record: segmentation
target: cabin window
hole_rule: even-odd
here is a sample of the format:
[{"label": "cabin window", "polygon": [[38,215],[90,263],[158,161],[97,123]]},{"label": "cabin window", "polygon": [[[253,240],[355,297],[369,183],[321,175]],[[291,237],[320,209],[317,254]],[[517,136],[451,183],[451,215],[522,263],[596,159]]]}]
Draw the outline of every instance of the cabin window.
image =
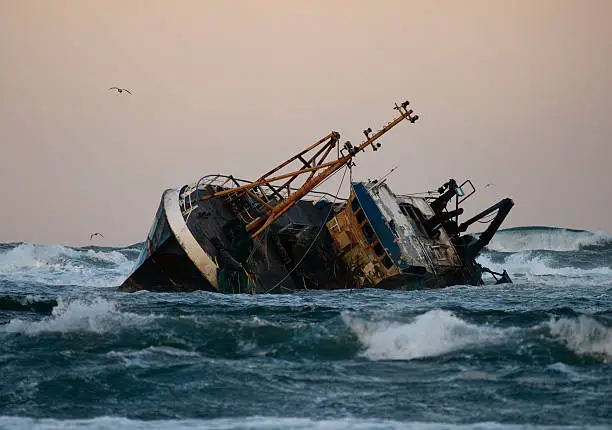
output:
[{"label": "cabin window", "polygon": [[421,214],[420,210],[408,203],[400,203],[400,208],[403,214],[407,216],[412,218],[417,221],[422,221],[423,219],[422,212]]},{"label": "cabin window", "polygon": [[357,212],[360,208],[358,200],[355,198],[354,197],[351,203],[351,207],[353,211],[353,212]]},{"label": "cabin window", "polygon": [[373,248],[374,251],[377,256],[380,257],[384,254],[384,250],[380,242],[378,242]]},{"label": "cabin window", "polygon": [[362,230],[365,237],[368,242],[372,243],[376,240],[376,236],[372,228],[369,224],[370,223],[367,223],[362,226]]},{"label": "cabin window", "polygon": [[362,210],[359,210],[359,211],[355,213],[356,218],[358,223],[361,224],[365,219],[365,215]]},{"label": "cabin window", "polygon": [[406,216],[415,222],[418,229],[422,234],[426,234],[425,230],[422,227],[422,223],[426,221],[421,211],[417,208],[408,203],[401,203],[400,206],[401,212]]},{"label": "cabin window", "polygon": [[391,260],[388,256],[385,256],[382,260],[382,264],[383,264],[385,268],[389,269],[393,267],[393,264]]}]

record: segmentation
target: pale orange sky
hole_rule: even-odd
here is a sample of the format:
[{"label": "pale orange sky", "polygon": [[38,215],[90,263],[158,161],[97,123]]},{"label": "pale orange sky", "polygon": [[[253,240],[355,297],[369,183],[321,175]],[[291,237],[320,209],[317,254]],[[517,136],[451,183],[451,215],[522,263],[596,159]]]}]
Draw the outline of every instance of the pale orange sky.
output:
[{"label": "pale orange sky", "polygon": [[[124,245],[144,240],[164,189],[189,183],[208,173],[230,173],[252,179],[334,129],[356,144],[366,127],[377,128],[393,117],[392,103],[408,99],[422,119],[414,126],[403,124],[384,137],[382,151],[360,154],[355,172],[356,179],[381,176],[398,164],[389,181],[397,193],[434,189],[449,178],[472,179],[480,187],[492,181],[497,186],[480,190],[467,208],[468,215],[509,195],[516,204],[504,226],[547,225],[612,232],[611,168],[612,148],[612,2],[604,0],[460,1],[178,1],[0,0],[0,200],[0,242],[18,241],[87,245],[91,231],[103,232],[102,245]],[[133,97],[108,91],[114,85],[131,88]]]}]

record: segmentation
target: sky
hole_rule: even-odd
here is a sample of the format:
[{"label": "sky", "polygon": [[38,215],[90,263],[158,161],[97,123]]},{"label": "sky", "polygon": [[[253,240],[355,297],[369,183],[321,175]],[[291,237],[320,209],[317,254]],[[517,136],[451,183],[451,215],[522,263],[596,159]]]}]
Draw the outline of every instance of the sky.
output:
[{"label": "sky", "polygon": [[[381,177],[398,166],[387,179],[397,194],[433,190],[450,178],[471,179],[479,191],[465,203],[468,216],[508,196],[516,202],[503,227],[546,225],[612,233],[611,167],[612,151],[612,2],[605,0],[447,0],[424,1],[294,0],[182,0],[178,2],[147,0],[0,0],[0,242],[28,242],[79,246],[91,244],[89,234],[101,231],[96,245],[119,246],[144,241],[163,191],[217,172],[253,179],[333,130],[354,143],[360,142],[364,128],[377,129],[394,117],[393,103],[408,100],[420,119],[416,124],[401,123],[383,138],[381,151],[358,154],[353,180]],[[132,95],[108,91],[112,85],[131,89]],[[334,193],[338,183],[328,182],[323,189]]]}]

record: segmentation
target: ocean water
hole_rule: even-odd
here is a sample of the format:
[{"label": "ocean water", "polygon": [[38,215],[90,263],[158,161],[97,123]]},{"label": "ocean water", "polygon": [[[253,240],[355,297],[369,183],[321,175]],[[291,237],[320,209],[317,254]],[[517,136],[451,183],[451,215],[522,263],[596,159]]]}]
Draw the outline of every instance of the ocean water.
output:
[{"label": "ocean water", "polygon": [[527,429],[612,428],[612,237],[603,233],[534,227],[500,231],[479,261],[493,269],[507,268],[515,283],[481,287],[457,286],[441,290],[400,292],[369,290],[300,293],[283,295],[223,295],[200,292],[179,294],[121,293],[115,289],[129,273],[139,253],[139,245],[123,248],[77,248],[19,243],[0,244],[0,429],[462,429]]}]

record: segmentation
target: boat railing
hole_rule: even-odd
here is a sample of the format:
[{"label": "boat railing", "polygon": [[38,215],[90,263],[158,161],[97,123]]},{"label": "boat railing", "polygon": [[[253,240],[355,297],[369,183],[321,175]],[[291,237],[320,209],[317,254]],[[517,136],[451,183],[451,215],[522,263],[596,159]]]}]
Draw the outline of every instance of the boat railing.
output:
[{"label": "boat railing", "polygon": [[187,185],[181,193],[179,200],[180,206],[183,216],[187,216],[198,207],[200,191],[204,191],[208,188],[211,187],[220,189],[225,187],[230,180],[230,176],[215,174],[207,175],[201,178],[194,184]]}]

